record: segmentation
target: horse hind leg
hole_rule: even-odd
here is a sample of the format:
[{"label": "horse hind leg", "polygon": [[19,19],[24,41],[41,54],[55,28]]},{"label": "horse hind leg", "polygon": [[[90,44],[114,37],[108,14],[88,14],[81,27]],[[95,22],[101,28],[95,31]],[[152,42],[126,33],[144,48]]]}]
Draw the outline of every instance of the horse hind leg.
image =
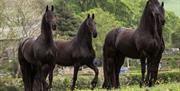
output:
[{"label": "horse hind leg", "polygon": [[114,71],[113,73],[114,69],[114,65],[115,67],[114,63],[114,59],[112,58],[108,58],[107,60],[107,64],[105,66],[107,72],[106,77],[107,75],[107,84],[106,82],[107,86],[107,87],[105,88],[110,89],[113,87],[114,81],[113,83],[114,79]]},{"label": "horse hind leg", "polygon": [[[104,77],[104,81],[102,87],[103,88],[107,88],[108,79],[107,81],[108,78],[107,77],[107,67],[106,69],[107,64],[105,62],[107,61],[104,61],[103,64],[103,69]],[[105,60],[105,59],[104,58],[104,60]]]},{"label": "horse hind leg", "polygon": [[34,91],[32,89],[32,85],[31,72],[31,64],[27,63],[27,61],[23,59],[19,58],[20,67],[22,74],[24,86],[24,90],[27,91]]},{"label": "horse hind leg", "polygon": [[122,56],[120,55],[116,57],[115,64],[115,77],[116,81],[115,88],[119,88],[120,84],[119,80],[119,76],[120,70],[122,66],[124,63],[125,56]]},{"label": "horse hind leg", "polygon": [[115,74],[114,70],[115,72],[114,68],[115,70],[114,65],[115,67],[114,62],[114,58],[112,57],[104,57],[103,67],[104,75],[104,79],[103,86],[102,87],[107,89],[111,89],[112,88],[114,83],[113,84],[114,79],[114,75],[115,77],[114,72]]},{"label": "horse hind leg", "polygon": [[94,79],[93,79],[91,83],[92,87],[91,89],[93,90],[95,88],[98,81],[98,77],[99,71],[97,67],[92,63],[92,64],[87,65],[88,67],[92,69],[95,73]]}]

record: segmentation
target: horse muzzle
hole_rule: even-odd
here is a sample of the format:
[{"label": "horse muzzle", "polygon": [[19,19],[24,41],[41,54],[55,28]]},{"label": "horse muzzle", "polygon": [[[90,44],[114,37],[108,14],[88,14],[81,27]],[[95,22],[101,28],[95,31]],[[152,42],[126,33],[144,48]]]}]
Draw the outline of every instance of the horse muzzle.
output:
[{"label": "horse muzzle", "polygon": [[52,29],[55,30],[56,30],[56,25],[52,25]]}]

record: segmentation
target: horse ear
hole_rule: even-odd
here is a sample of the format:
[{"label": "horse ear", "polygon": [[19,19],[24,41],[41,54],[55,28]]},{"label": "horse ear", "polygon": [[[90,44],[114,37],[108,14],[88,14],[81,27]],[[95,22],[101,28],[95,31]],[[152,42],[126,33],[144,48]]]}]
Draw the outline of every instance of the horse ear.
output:
[{"label": "horse ear", "polygon": [[88,14],[87,18],[90,18],[90,14]]},{"label": "horse ear", "polygon": [[161,7],[164,7],[164,2],[162,2],[161,5]]},{"label": "horse ear", "polygon": [[46,7],[46,13],[48,10],[48,4]]},{"label": "horse ear", "polygon": [[95,14],[93,12],[92,17],[93,20],[95,18]]}]

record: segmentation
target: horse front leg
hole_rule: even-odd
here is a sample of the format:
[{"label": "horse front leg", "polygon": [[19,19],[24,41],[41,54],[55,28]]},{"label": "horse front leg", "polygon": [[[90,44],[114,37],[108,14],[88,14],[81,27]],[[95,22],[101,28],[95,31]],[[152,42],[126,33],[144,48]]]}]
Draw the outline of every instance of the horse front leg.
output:
[{"label": "horse front leg", "polygon": [[73,91],[75,87],[75,85],[77,78],[79,68],[79,64],[78,66],[76,65],[75,64],[74,68],[73,81],[71,87],[71,91]]},{"label": "horse front leg", "polygon": [[148,86],[150,78],[151,73],[150,70],[151,61],[150,63],[149,59],[147,59],[147,72],[145,80],[145,85]]},{"label": "horse front leg", "polygon": [[53,76],[53,71],[55,67],[55,63],[50,66],[49,77],[49,82],[48,89],[52,88]]},{"label": "horse front leg", "polygon": [[122,66],[124,63],[125,56],[123,56],[119,54],[118,53],[115,61],[115,79],[116,77],[115,82],[116,80],[115,88],[119,88],[120,87],[119,76],[120,70]]},{"label": "horse front leg", "polygon": [[148,86],[151,87],[154,85],[154,78],[156,70],[156,64],[157,66],[156,61],[158,61],[154,58],[156,57],[151,57],[151,59],[150,57],[148,61],[150,62],[149,69],[148,67],[150,74],[149,75],[150,77],[148,82]]},{"label": "horse front leg", "polygon": [[107,68],[107,63],[105,63],[106,61],[105,60],[107,59],[104,59],[103,66],[104,79],[104,81],[102,87],[103,88],[107,88],[108,84],[106,83],[108,83],[108,79]]},{"label": "horse front leg", "polygon": [[50,69],[50,68],[48,64],[46,64],[42,66],[42,77],[43,75],[42,79],[43,87],[43,91],[48,91],[48,82],[47,84],[46,79],[49,73]]},{"label": "horse front leg", "polygon": [[146,70],[145,58],[141,58],[140,60],[141,64],[141,76],[140,87],[142,87],[142,85],[143,85],[145,81],[144,82],[145,74],[145,70],[146,72],[145,68]]},{"label": "horse front leg", "polygon": [[43,91],[43,78],[42,71],[42,67],[38,65],[36,65],[36,70],[33,70],[37,72],[34,73],[33,84],[33,91]]},{"label": "horse front leg", "polygon": [[158,72],[159,65],[162,55],[162,53],[160,53],[157,57],[155,65],[154,73],[153,78],[154,79],[153,84],[155,84],[157,80]]},{"label": "horse front leg", "polygon": [[87,66],[92,69],[95,73],[94,79],[93,79],[91,83],[92,87],[91,89],[93,90],[95,88],[98,81],[98,77],[99,71],[97,67],[92,63],[93,64],[87,65]]}]

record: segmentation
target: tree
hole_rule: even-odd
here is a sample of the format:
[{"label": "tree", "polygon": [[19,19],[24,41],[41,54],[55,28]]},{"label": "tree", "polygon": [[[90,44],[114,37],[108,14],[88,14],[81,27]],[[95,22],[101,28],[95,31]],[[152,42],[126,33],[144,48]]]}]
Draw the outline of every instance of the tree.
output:
[{"label": "tree", "polygon": [[178,32],[174,32],[172,35],[172,46],[176,48],[180,48],[180,31],[176,31]]},{"label": "tree", "polygon": [[6,26],[7,27],[11,28],[12,31],[14,28],[20,28],[18,29],[23,31],[18,32],[16,33],[21,33],[22,37],[28,37],[32,35],[33,35],[33,34],[35,30],[39,30],[40,29],[39,27],[42,16],[42,12],[45,10],[45,6],[46,6],[48,2],[46,2],[43,0],[38,1],[36,0],[22,0],[14,1],[4,0],[6,7],[4,7],[3,17],[5,18],[5,22],[4,23]]},{"label": "tree", "polygon": [[163,31],[164,38],[166,46],[166,47],[170,47],[174,46],[175,47],[176,43],[179,43],[174,41],[177,41],[176,38],[179,38],[175,36],[178,35],[180,30],[180,21],[179,17],[178,17],[172,12],[166,11],[165,17],[166,15],[165,19],[166,21]]},{"label": "tree", "polygon": [[61,33],[63,35],[73,36],[75,35],[77,30],[78,30],[79,24],[78,18],[76,18],[71,10],[67,7],[66,0],[57,0],[59,1],[55,1],[55,5],[57,17],[57,22],[58,26],[57,26],[60,34]]}]

